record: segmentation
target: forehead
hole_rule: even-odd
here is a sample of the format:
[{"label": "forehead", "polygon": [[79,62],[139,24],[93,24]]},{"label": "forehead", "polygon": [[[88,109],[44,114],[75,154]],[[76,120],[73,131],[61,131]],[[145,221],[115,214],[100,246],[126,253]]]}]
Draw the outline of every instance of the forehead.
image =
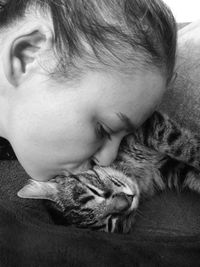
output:
[{"label": "forehead", "polygon": [[133,75],[123,75],[118,73],[110,74],[106,74],[99,78],[99,82],[95,84],[95,79],[93,89],[96,98],[95,105],[96,110],[101,114],[108,117],[118,114],[122,114],[121,118],[128,123],[131,122],[126,118],[130,118],[137,126],[147,118],[153,111],[158,104],[159,104],[165,90],[165,80],[159,73],[147,71],[138,71],[133,73]]}]

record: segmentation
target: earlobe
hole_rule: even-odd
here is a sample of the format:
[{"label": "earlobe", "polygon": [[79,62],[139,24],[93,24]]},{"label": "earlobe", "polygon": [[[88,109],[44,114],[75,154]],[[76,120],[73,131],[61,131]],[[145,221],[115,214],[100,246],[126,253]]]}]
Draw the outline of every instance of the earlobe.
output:
[{"label": "earlobe", "polygon": [[15,87],[16,87],[22,82],[24,77],[31,71],[41,54],[41,52],[46,52],[49,48],[49,39],[53,40],[46,32],[39,29],[33,30],[27,34],[23,34],[19,35],[11,41],[10,45],[7,49],[7,52],[4,57],[4,69],[7,80]]}]

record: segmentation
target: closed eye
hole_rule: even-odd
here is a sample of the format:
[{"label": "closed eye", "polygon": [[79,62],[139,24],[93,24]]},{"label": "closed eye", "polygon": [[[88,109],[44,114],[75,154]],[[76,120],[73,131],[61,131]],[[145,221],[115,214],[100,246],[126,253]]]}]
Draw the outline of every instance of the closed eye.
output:
[{"label": "closed eye", "polygon": [[102,139],[107,138],[110,140],[111,140],[111,135],[105,128],[102,124],[98,122],[96,126],[96,131],[98,138]]},{"label": "closed eye", "polygon": [[94,196],[90,195],[92,196],[87,196],[80,199],[80,203],[84,205],[85,204],[92,200],[94,200]]},{"label": "closed eye", "polygon": [[101,191],[99,189],[99,193],[93,186],[87,185],[86,185],[89,190],[95,195],[100,196],[98,197],[102,197],[102,195],[103,195]]}]

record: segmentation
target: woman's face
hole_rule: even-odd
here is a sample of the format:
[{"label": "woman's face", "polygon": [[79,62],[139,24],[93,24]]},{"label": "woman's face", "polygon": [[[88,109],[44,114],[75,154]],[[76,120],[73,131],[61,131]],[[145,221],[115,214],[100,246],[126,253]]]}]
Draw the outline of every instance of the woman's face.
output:
[{"label": "woman's face", "polygon": [[56,82],[39,73],[35,74],[19,88],[15,91],[11,101],[11,105],[9,115],[8,138],[12,145],[20,162],[28,174],[34,179],[45,181],[59,174],[75,173],[86,170],[91,167],[91,159],[100,165],[107,166],[115,159],[122,138],[139,126],[152,112],[160,100],[164,92],[165,82],[163,78],[157,73],[145,71],[135,73],[131,76],[124,76],[117,73],[109,73],[91,72],[84,76],[80,81],[75,84],[71,84],[68,82]]}]

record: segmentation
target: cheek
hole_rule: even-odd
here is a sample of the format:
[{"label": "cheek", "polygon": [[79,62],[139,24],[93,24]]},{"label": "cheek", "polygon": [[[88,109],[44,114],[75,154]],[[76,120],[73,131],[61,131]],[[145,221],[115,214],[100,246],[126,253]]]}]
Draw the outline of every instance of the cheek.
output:
[{"label": "cheek", "polygon": [[15,114],[10,122],[11,127],[10,132],[10,137],[9,139],[22,165],[28,173],[36,173],[34,169],[40,170],[44,170],[46,173],[59,170],[69,166],[79,164],[89,159],[95,152],[98,148],[99,144],[96,139],[92,125],[88,124],[85,119],[73,114],[73,116],[65,116],[57,112],[39,112],[39,108],[37,113],[31,109],[28,110],[22,113],[22,110],[15,112]]},{"label": "cheek", "polygon": [[23,101],[19,100],[16,106],[12,105],[12,110],[10,111],[9,124],[9,134],[8,138],[12,145],[19,160],[24,168],[32,177],[37,178],[40,174],[49,176],[58,174],[59,170],[75,167],[85,163],[98,149],[100,145],[96,140],[95,132],[92,123],[89,122],[88,117],[81,106],[74,105],[70,100],[68,104],[64,100],[67,98],[62,97],[63,100],[51,99],[47,101],[47,97],[40,98],[35,96],[30,99],[28,98]]},{"label": "cheek", "polygon": [[57,123],[56,127],[52,127],[47,124],[35,127],[32,125],[29,126],[27,131],[26,125],[22,130],[18,130],[22,127],[19,127],[16,129],[15,134],[11,140],[13,140],[15,146],[19,148],[21,152],[22,151],[29,151],[32,155],[35,154],[35,156],[43,155],[43,156],[48,158],[53,157],[61,161],[81,161],[85,160],[93,154],[98,147],[98,144],[95,142],[91,142],[94,140],[94,136],[89,129],[80,130],[76,127],[64,127],[62,124],[60,125]]}]

